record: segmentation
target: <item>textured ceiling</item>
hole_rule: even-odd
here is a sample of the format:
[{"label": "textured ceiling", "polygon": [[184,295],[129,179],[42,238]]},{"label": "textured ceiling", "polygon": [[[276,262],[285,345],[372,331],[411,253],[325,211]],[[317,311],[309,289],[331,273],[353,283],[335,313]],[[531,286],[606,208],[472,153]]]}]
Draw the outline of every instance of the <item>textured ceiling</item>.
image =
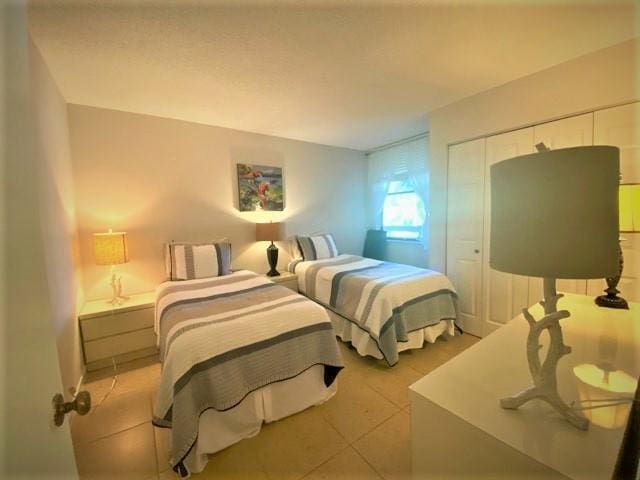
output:
[{"label": "textured ceiling", "polygon": [[192,121],[325,144],[365,150],[425,131],[428,111],[576,57],[634,37],[634,2],[536,2],[436,2],[354,2],[348,7],[338,2],[309,2],[302,7],[291,2],[121,1],[86,1],[64,2],[45,0],[30,3],[30,30],[67,102]]}]

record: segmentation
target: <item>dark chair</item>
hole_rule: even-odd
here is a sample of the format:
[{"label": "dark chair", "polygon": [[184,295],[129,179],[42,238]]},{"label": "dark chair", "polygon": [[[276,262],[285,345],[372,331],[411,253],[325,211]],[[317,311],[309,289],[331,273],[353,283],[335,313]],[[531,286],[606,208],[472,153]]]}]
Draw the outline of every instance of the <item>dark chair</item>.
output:
[{"label": "dark chair", "polygon": [[368,230],[366,234],[365,243],[364,241],[363,257],[379,260],[386,260],[387,250],[387,244],[386,240],[387,236],[387,232],[383,230]]}]

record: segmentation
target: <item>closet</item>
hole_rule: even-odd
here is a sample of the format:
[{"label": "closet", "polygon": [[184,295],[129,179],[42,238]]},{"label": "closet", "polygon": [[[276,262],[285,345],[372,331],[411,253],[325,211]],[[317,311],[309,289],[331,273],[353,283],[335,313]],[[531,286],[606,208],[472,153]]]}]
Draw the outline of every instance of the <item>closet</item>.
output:
[{"label": "closet", "polygon": [[[542,142],[551,149],[598,144],[619,146],[621,153],[621,183],[640,183],[640,102],[610,108],[449,146],[447,232],[447,274],[459,293],[460,321],[466,331],[479,336],[485,336],[518,315],[522,309],[542,299],[542,279],[509,274],[491,269],[489,265],[491,200],[490,195],[490,166],[498,162],[516,156],[536,152],[535,145]],[[622,234],[622,245],[625,262],[623,277],[618,286],[623,297],[632,301],[640,301],[640,237],[640,233]],[[597,296],[606,286],[604,280],[559,280],[557,284],[560,291]]]}]

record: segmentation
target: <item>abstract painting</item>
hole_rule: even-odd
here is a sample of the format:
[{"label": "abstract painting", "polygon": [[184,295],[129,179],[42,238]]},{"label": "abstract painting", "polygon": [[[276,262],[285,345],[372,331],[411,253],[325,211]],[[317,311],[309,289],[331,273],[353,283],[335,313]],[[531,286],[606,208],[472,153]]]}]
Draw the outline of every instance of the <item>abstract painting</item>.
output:
[{"label": "abstract painting", "polygon": [[281,211],[284,209],[282,168],[269,166],[242,164],[237,164],[239,200],[239,211]]}]

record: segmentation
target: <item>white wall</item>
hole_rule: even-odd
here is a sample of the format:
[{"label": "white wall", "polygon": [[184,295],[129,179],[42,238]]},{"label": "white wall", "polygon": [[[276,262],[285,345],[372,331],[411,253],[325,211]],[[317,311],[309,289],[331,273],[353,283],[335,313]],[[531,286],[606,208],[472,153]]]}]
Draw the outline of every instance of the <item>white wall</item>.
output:
[{"label": "white wall", "polygon": [[56,338],[63,384],[66,391],[76,386],[82,374],[82,356],[77,317],[77,308],[83,301],[80,264],[78,256],[78,248],[68,128],[67,105],[60,93],[42,57],[33,43],[29,41],[30,81],[32,109],[37,139],[35,147],[39,163],[39,185],[41,209],[41,219],[45,242],[46,271],[49,287],[49,299],[53,316],[52,320]]},{"label": "white wall", "polygon": [[[366,226],[365,211],[366,164],[364,154],[360,152],[181,121],[77,105],[69,105],[70,138],[85,293],[88,300],[108,297],[110,291],[108,286],[109,268],[94,266],[92,234],[109,229],[128,231],[130,263],[119,266],[125,293],[150,291],[164,278],[163,243],[170,240],[211,240],[227,236],[233,245],[233,267],[263,272],[268,270],[265,250],[269,243],[255,243],[255,221],[285,220],[288,234],[324,231],[334,233],[339,250],[346,253],[361,253]],[[284,166],[285,212],[241,212],[237,211],[236,162]],[[279,268],[284,269],[289,258],[281,244]]]},{"label": "white wall", "polygon": [[472,138],[508,130],[606,106],[633,101],[640,98],[638,71],[640,67],[639,55],[640,43],[637,39],[604,49],[517,80],[436,110],[429,114],[430,128],[430,225],[429,262],[430,268],[445,272],[446,246],[446,202],[448,145]]}]

